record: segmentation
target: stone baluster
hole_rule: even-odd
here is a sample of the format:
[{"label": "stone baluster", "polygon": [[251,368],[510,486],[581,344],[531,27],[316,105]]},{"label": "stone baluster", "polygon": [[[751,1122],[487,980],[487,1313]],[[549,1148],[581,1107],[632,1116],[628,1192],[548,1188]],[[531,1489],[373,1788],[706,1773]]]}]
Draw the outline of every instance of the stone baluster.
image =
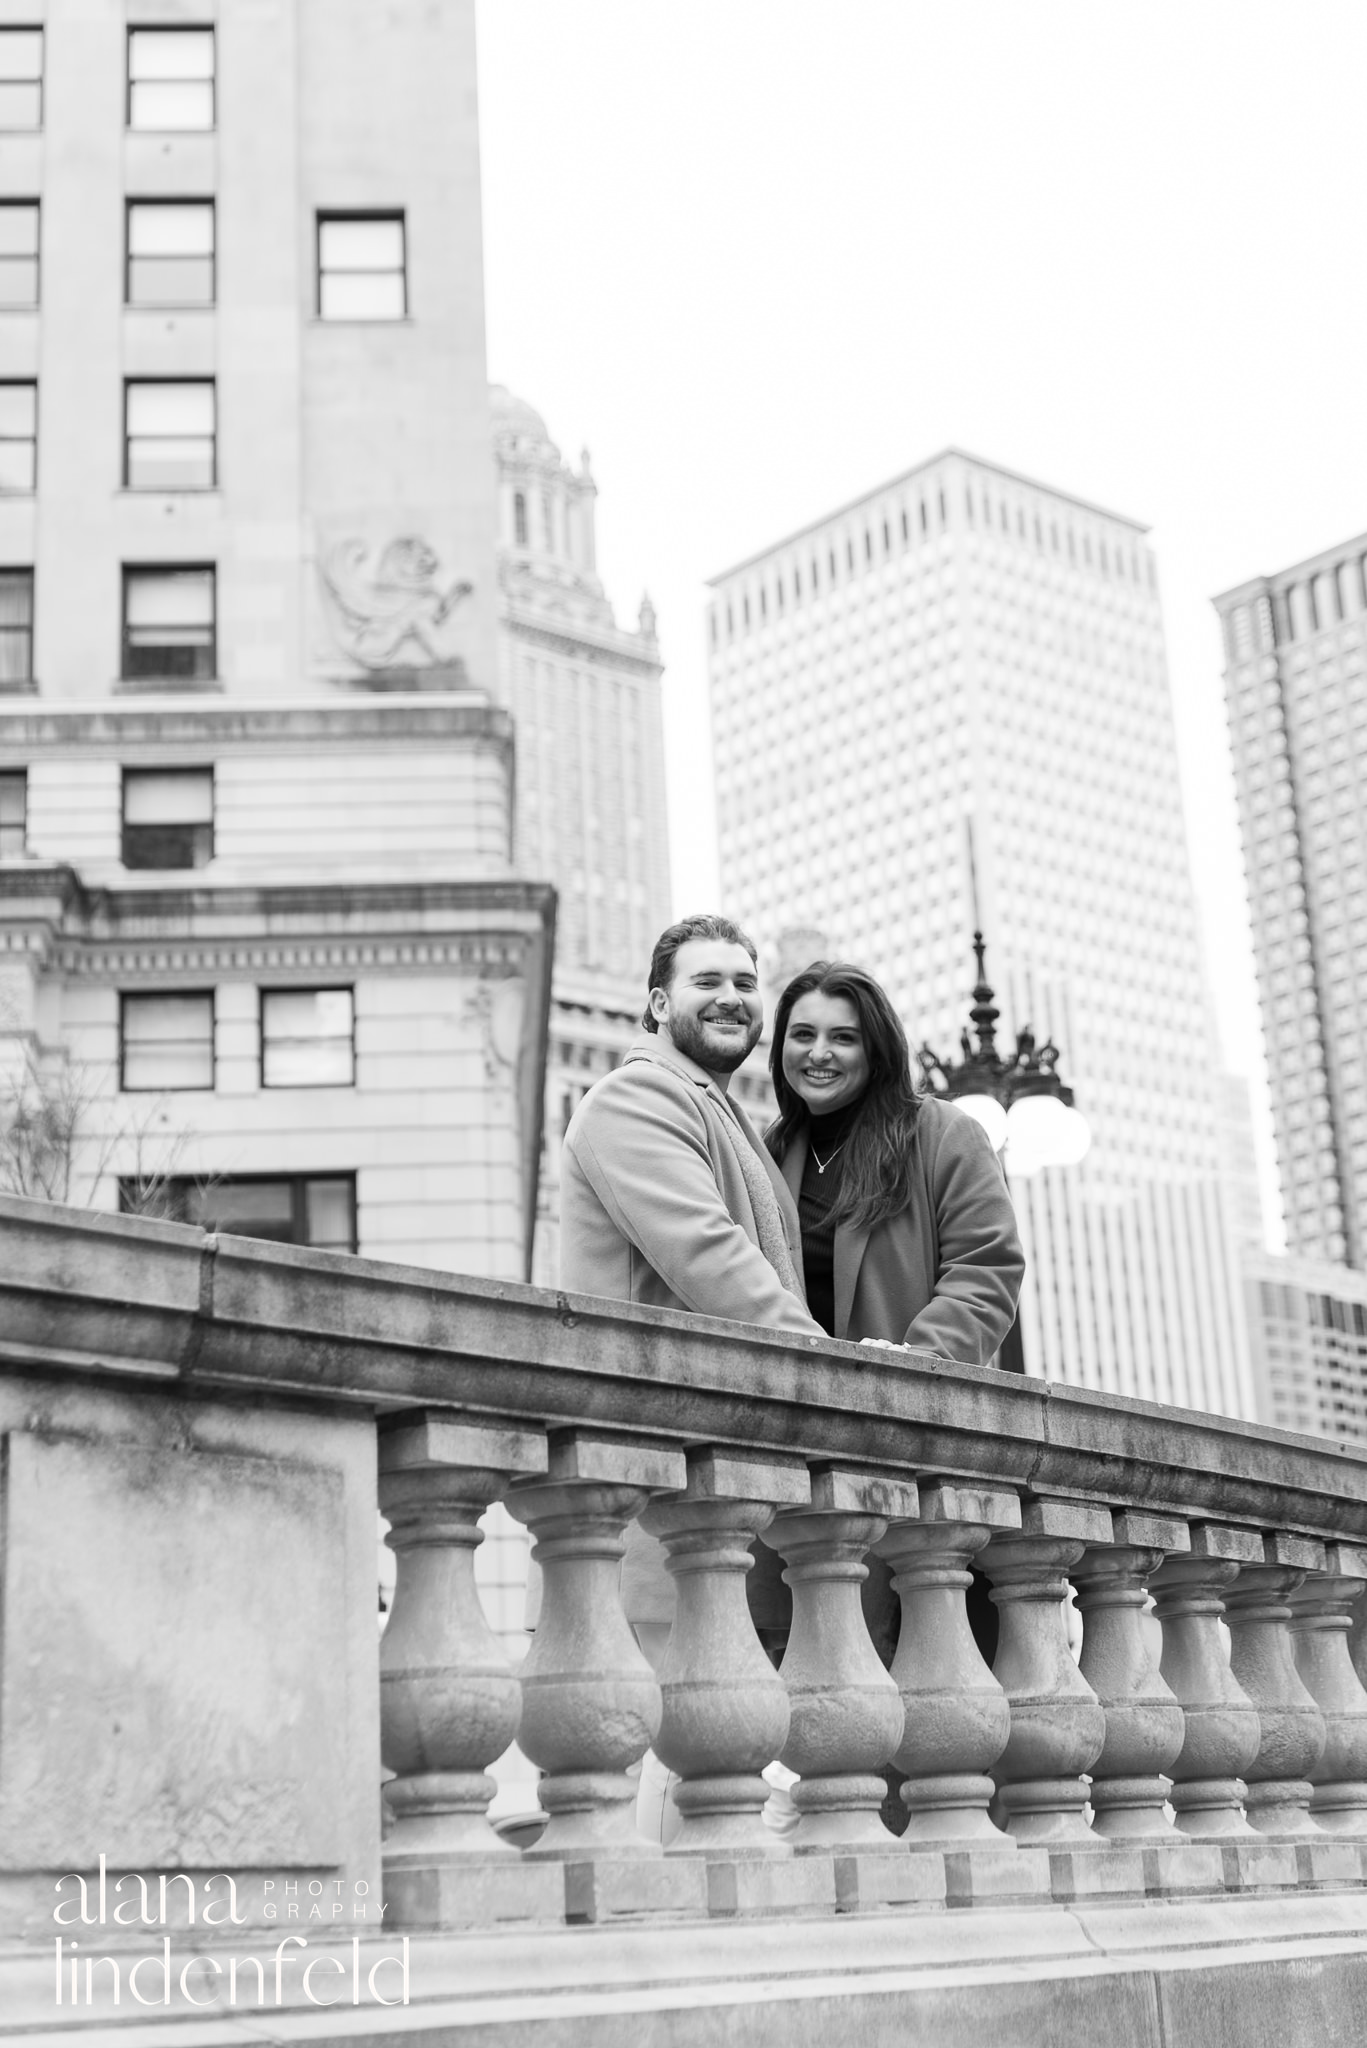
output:
[{"label": "stone baluster", "polygon": [[1308,1571],[1325,1568],[1325,1545],[1313,1539],[1274,1532],[1263,1535],[1263,1560],[1246,1564],[1224,1600],[1231,1637],[1231,1670],[1259,1715],[1259,1751],[1246,1770],[1246,1817],[1268,1840],[1281,1841],[1318,1837],[1322,1833],[1308,1812],[1313,1789],[1309,1778],[1327,1746],[1323,1714],[1297,1673],[1290,1635],[1290,1598]]},{"label": "stone baluster", "polygon": [[1106,1712],[1106,1740],[1093,1768],[1091,1791],[1094,1831],[1101,1839],[1141,1853],[1146,1891],[1162,1895],[1180,1891],[1218,1891],[1223,1885],[1223,1860],[1218,1844],[1191,1841],[1173,1825],[1167,1811],[1172,1771],[1185,1740],[1185,1714],[1160,1669],[1161,1635],[1158,1624],[1146,1612],[1148,1583],[1165,1558],[1189,1555],[1190,1538],[1186,1522],[1135,1511],[1114,1514],[1114,1545],[1088,1549],[1072,1573],[1084,1630],[1080,1667]]},{"label": "stone baluster", "polygon": [[1071,1654],[1063,1614],[1069,1571],[1088,1546],[1109,1543],[1113,1527],[1108,1511],[1078,1503],[1034,1499],[1023,1504],[1021,1533],[994,1536],[980,1555],[1000,1617],[1000,1638],[993,1672],[1007,1694],[1011,1712],[1010,1736],[996,1770],[1007,1829],[1021,1844],[1094,1851],[1106,1846],[1087,1825],[1088,1771],[1103,1747],[1106,1730],[1104,1711]]},{"label": "stone baluster", "polygon": [[628,1774],[654,1740],[661,1717],[660,1687],[621,1609],[619,1581],[624,1529],[658,1491],[681,1489],[688,1477],[682,1452],[639,1441],[572,1431],[552,1439],[546,1479],[516,1484],[506,1494],[507,1510],[530,1529],[544,1580],[540,1620],[522,1671],[521,1748],[545,1772],[539,1796],[550,1817],[544,1834],[525,1856],[565,1864],[566,1912],[571,1919],[600,1919],[643,1910],[701,1910],[706,1902],[701,1866],[666,1859],[658,1843],[647,1842],[635,1829],[636,1780]]},{"label": "stone baluster", "polygon": [[918,1500],[915,1482],[830,1467],[812,1475],[812,1508],[781,1509],[761,1538],[787,1562],[783,1577],[793,1590],[793,1621],[781,1671],[790,1704],[790,1731],[779,1761],[800,1775],[793,1796],[800,1818],[791,1843],[796,1854],[830,1853],[835,1858],[837,1905],[844,1910],[944,1898],[944,1874],[938,1859],[910,1855],[879,1816],[887,1792],[883,1769],[901,1744],[904,1716],[899,1690],[874,1649],[861,1603],[866,1551],[884,1535],[890,1518],[916,1515]]},{"label": "stone baluster", "polygon": [[1348,1636],[1348,1649],[1350,1661],[1364,1687],[1367,1687],[1367,1597],[1356,1602]]},{"label": "stone baluster", "polygon": [[971,1562],[994,1534],[1020,1530],[1022,1509],[1015,1493],[991,1491],[954,1481],[937,1480],[921,1483],[919,1520],[895,1522],[875,1548],[891,1567],[902,1608],[902,1625],[892,1672],[902,1698],[906,1730],[893,1763],[906,1775],[900,1793],[910,1819],[903,1840],[910,1851],[943,1852],[949,1902],[962,1904],[994,1896],[1049,1892],[1049,1868],[1043,1852],[1023,1850],[988,1817],[995,1786],[989,1773],[1007,1745],[1012,1712],[1004,1690],[982,1659],[969,1624],[965,1600],[971,1581]]},{"label": "stone baluster", "polygon": [[1116,1512],[1113,1544],[1088,1549],[1072,1572],[1084,1630],[1080,1669],[1105,1711],[1106,1736],[1092,1771],[1091,1800],[1095,1833],[1111,1841],[1172,1843],[1183,1840],[1164,1811],[1170,1785],[1167,1773],[1181,1750],[1185,1729],[1183,1710],[1159,1670],[1161,1644],[1151,1640],[1145,1621],[1148,1580],[1167,1555],[1189,1552],[1190,1542],[1186,1523],[1143,1513]]},{"label": "stone baluster", "polygon": [[1261,1738],[1257,1711],[1234,1674],[1220,1627],[1225,1597],[1243,1565],[1262,1562],[1262,1538],[1252,1531],[1217,1525],[1193,1526],[1189,1553],[1169,1555],[1149,1584],[1164,1637],[1160,1672],[1184,1710],[1184,1744],[1171,1768],[1171,1799],[1179,1829],[1190,1839],[1220,1846],[1226,1886],[1233,1888],[1296,1882],[1294,1852],[1268,1842],[1244,1818],[1245,1773],[1256,1758]]},{"label": "stone baluster", "polygon": [[385,1890],[396,1921],[408,1926],[447,1928],[512,1919],[560,1919],[564,1889],[555,1872],[530,1868],[491,1828],[485,1815],[497,1786],[487,1769],[517,1734],[521,1709],[520,1686],[483,1614],[472,1568],[482,1510],[505,1493],[510,1476],[546,1470],[545,1432],[430,1410],[406,1417],[379,1437],[379,1502],[391,1526],[385,1540],[397,1558],[396,1589],[380,1652],[382,1759],[397,1774],[385,1790],[396,1822],[385,1848]]},{"label": "stone baluster", "polygon": [[745,1579],[754,1562],[751,1546],[781,1506],[810,1506],[811,1490],[807,1467],[800,1459],[706,1449],[690,1454],[683,1494],[654,1503],[641,1515],[642,1526],[662,1540],[676,1589],[676,1619],[657,1671],[664,1705],[655,1754],[681,1778],[673,1793],[682,1824],[666,1855],[702,1855],[706,1860],[710,1911],[721,1914],[835,1907],[834,1874],[830,1860],[798,1857],[760,1818],[770,1789],[760,1773],[781,1754],[789,1735],[790,1713],[787,1689],[760,1643],[746,1598]]},{"label": "stone baluster", "polygon": [[1326,1724],[1326,1748],[1311,1776],[1315,1789],[1310,1811],[1320,1828],[1335,1837],[1367,1840],[1367,1693],[1348,1655],[1348,1634],[1367,1588],[1367,1549],[1333,1542],[1327,1546],[1327,1572],[1310,1574],[1290,1596],[1293,1653],[1299,1675],[1319,1707]]}]

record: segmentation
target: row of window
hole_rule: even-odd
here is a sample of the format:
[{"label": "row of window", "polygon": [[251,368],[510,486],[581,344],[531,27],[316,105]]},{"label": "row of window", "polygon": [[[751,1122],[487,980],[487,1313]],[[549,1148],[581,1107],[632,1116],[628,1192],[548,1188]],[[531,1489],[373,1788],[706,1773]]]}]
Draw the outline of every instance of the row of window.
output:
[{"label": "row of window", "polygon": [[357,1249],[356,1186],[354,1174],[300,1175],[150,1178],[122,1177],[118,1188],[122,1213],[146,1215],[242,1236],[354,1253]]},{"label": "row of window", "polygon": [[[214,856],[214,783],[212,767],[127,769],[123,772],[121,858],[127,868],[140,870],[176,870],[201,868]],[[23,854],[27,839],[27,770],[0,771],[0,856]]]},{"label": "row of window", "polygon": [[[123,299],[128,306],[154,309],[212,307],[217,299],[216,205],[212,199],[127,200]],[[322,320],[403,320],[407,313],[406,222],[404,212],[318,212],[315,249],[315,311]],[[0,200],[0,310],[32,309],[40,304],[40,203],[36,200]]]},{"label": "row of window", "polygon": [[[212,565],[124,565],[122,576],[121,676],[124,681],[166,683],[213,681],[217,672],[216,613],[216,571]],[[34,680],[33,655],[34,570],[27,568],[0,568],[0,690],[30,688]]]},{"label": "row of window", "polygon": [[[215,126],[216,47],[213,27],[185,26],[168,28],[130,25],[127,32],[125,118],[129,130],[163,132],[211,131]],[[44,29],[37,25],[0,28],[0,132],[38,131],[43,127]]]},{"label": "row of window", "polygon": [[[259,991],[258,1077],[261,1088],[349,1087],[355,1084],[354,991],[346,987]],[[128,1093],[212,1090],[216,1084],[215,993],[209,992],[123,994],[120,999],[119,1070],[121,1091]]]},{"label": "row of window", "polygon": [[[124,388],[123,485],[134,490],[180,491],[213,489],[217,482],[217,419],[215,379],[126,380]],[[34,492],[37,481],[38,439],[37,383],[31,381],[0,381],[0,496]]]}]

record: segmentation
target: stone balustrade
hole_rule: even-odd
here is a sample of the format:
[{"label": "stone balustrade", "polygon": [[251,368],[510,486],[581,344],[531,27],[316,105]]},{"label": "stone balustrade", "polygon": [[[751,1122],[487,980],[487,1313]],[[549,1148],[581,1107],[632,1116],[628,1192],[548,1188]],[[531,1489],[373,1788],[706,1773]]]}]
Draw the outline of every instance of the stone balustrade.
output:
[{"label": "stone balustrade", "polygon": [[[179,1522],[180,1578],[203,1568],[222,1596],[215,1624],[243,1670],[242,1700],[196,1747],[163,1737],[161,1775],[184,1768],[183,1805],[272,1752],[253,1688],[306,1687],[305,1667],[332,1675],[311,1697],[335,1798],[295,1829],[203,1808],[194,1860],[205,1867],[370,1872],[397,1925],[428,1931],[760,1921],[1341,1893],[1367,1888],[1367,1458],[1357,1450],[909,1354],[804,1343],[732,1325],[1,1201],[0,1343],[10,1561],[51,1544],[50,1446],[79,1441],[111,1542],[140,1542],[151,1486],[164,1501],[212,1468],[226,1502],[336,1501],[311,1552],[307,1514],[289,1526],[302,1581],[326,1587],[296,1663],[253,1577],[226,1580],[207,1527]],[[481,1513],[497,1500],[529,1531],[544,1581],[539,1620],[525,1662],[512,1669],[482,1615],[472,1567]],[[0,1788],[99,1767],[98,1732],[68,1692],[0,1732]],[[678,1610],[664,1653],[647,1659],[623,1611],[618,1582],[626,1529],[636,1519],[663,1544]],[[490,1768],[514,1737],[539,1770],[544,1832],[517,1850],[489,1826]],[[92,1863],[73,1795],[59,1798],[10,1859],[39,1880]],[[398,1563],[394,1606],[366,1679],[361,1647],[374,1599],[359,1533],[378,1504]],[[665,1846],[636,1827],[637,1770],[649,1749],[676,1778],[677,1831]],[[793,1602],[786,1642],[756,1632],[746,1581],[763,1552],[777,1553]],[[7,1591],[6,1667],[46,1670],[43,1614]],[[93,1547],[57,1561],[91,1582],[59,1615],[77,1661],[105,1582]],[[150,1726],[138,1687],[154,1680],[131,1654],[88,1711]],[[133,1812],[106,1801],[107,1855],[128,1865],[164,1854]],[[764,1768],[779,1759],[797,1774],[794,1828],[767,1825]],[[864,1597],[870,1556],[895,1612],[876,1649]],[[13,1933],[32,1927],[21,1885],[0,1888]],[[382,1758],[392,1825],[381,1850],[374,1827]],[[170,1576],[148,1596],[175,1603]]]}]

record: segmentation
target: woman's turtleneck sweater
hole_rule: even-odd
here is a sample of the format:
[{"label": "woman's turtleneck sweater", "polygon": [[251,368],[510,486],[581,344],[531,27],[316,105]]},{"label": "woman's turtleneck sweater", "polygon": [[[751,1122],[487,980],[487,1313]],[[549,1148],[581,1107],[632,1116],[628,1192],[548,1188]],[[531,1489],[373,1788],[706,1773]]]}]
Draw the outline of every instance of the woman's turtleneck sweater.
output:
[{"label": "woman's turtleneck sweater", "polygon": [[834,1334],[834,1279],[833,1264],[835,1225],[833,1212],[839,1200],[847,1154],[847,1140],[856,1120],[862,1096],[825,1116],[809,1113],[807,1128],[808,1149],[798,1201],[807,1302],[810,1313],[828,1334]]}]

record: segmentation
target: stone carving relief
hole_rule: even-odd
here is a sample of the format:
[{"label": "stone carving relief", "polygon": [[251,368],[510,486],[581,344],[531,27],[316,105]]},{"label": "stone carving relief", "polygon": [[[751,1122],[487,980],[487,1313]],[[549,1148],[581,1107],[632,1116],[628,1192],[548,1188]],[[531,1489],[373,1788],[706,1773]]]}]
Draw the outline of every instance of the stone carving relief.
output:
[{"label": "stone carving relief", "polygon": [[486,982],[467,997],[464,1014],[467,1024],[475,1024],[479,1027],[486,1079],[492,1083],[511,1081],[521,1046],[526,987],[522,977],[511,977],[493,984]]},{"label": "stone carving relief", "polygon": [[378,547],[354,536],[335,543],[320,559],[319,572],[331,629],[340,648],[364,668],[377,671],[401,665],[416,666],[448,664],[455,656],[447,624],[474,587],[466,580],[445,580],[437,552],[422,538],[408,534]]}]

